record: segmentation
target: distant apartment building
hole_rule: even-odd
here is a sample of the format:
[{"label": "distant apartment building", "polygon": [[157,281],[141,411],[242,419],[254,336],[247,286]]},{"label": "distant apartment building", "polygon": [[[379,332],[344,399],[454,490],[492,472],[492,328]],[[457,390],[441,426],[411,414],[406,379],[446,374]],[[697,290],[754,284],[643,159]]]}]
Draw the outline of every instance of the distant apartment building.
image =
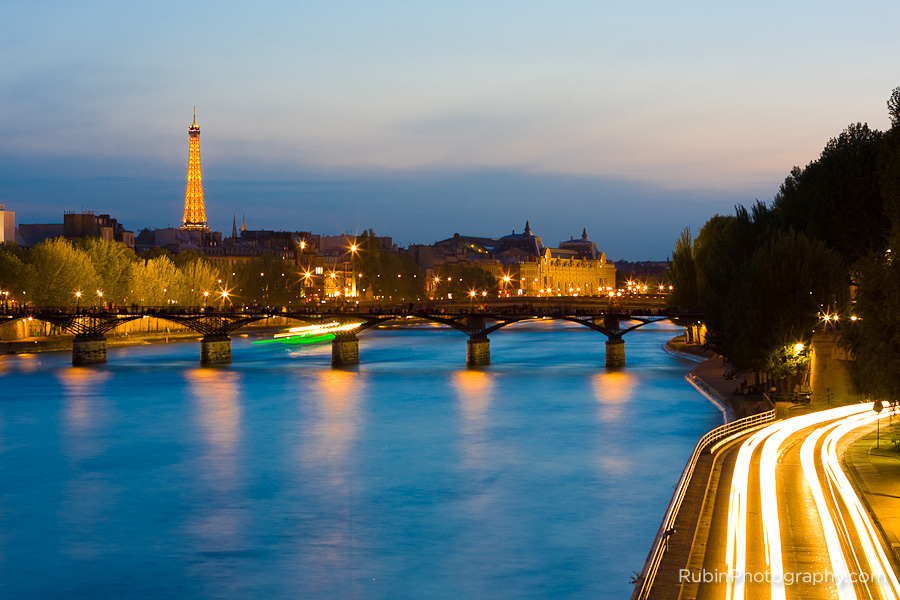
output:
[{"label": "distant apartment building", "polygon": [[22,244],[27,247],[33,247],[48,239],[63,237],[63,223],[55,224],[20,224],[18,228]]},{"label": "distant apartment building", "polygon": [[15,212],[7,211],[5,204],[0,204],[0,243],[7,242],[16,242]]},{"label": "distant apartment building", "polygon": [[135,245],[134,232],[126,230],[118,221],[107,214],[96,215],[92,212],[77,213],[73,212],[64,213],[63,236],[68,239],[74,239],[84,237],[98,237],[106,240],[119,242],[133,249]]}]

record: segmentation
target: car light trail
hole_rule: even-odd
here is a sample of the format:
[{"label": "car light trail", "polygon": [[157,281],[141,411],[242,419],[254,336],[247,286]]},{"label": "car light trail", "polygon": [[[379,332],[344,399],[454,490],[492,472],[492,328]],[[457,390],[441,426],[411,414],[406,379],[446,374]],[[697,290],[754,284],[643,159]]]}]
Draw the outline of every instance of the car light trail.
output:
[{"label": "car light trail", "polygon": [[837,426],[833,424],[818,429],[808,436],[801,448],[801,461],[803,472],[810,485],[816,506],[823,528],[832,569],[836,576],[838,596],[841,600],[855,600],[856,594],[850,579],[850,572],[845,559],[836,525],[832,518],[822,518],[822,515],[830,515],[824,492],[819,482],[819,478],[815,465],[814,451],[818,441],[829,430]]},{"label": "car light trail", "polygon": [[[840,440],[857,429],[892,414],[891,410],[878,414],[864,414],[854,419],[849,419],[835,427],[826,439],[821,452],[821,457],[827,476],[839,493],[853,524],[859,543],[862,547],[868,564],[872,581],[884,599],[900,599],[900,583],[889,562],[869,516],[855,492],[846,475],[841,468],[837,456],[837,446]],[[871,404],[865,405],[871,410]]]},{"label": "car light trail", "polygon": [[748,493],[749,473],[752,455],[760,442],[771,433],[770,429],[780,427],[782,423],[777,423],[752,435],[741,447],[734,470],[729,505],[727,537],[726,565],[728,573],[734,574],[734,578],[729,578],[726,593],[727,600],[743,600],[746,563],[746,518],[748,503]]},{"label": "car light trail", "polygon": [[[729,500],[725,564],[728,572],[726,591],[726,600],[744,600],[747,571],[747,515],[750,504],[748,491],[754,453],[761,448],[758,471],[760,489],[759,500],[765,544],[765,558],[771,599],[784,600],[786,579],[783,569],[782,538],[777,494],[776,465],[786,441],[795,436],[806,437],[800,450],[802,471],[810,486],[824,533],[830,563],[840,600],[855,600],[857,596],[851,575],[855,571],[850,566],[842,548],[841,533],[848,538],[852,535],[832,490],[836,490],[849,516],[856,534],[847,544],[858,543],[862,548],[870,577],[884,599],[900,599],[900,584],[892,570],[870,519],[838,463],[836,449],[838,442],[853,431],[889,414],[874,415],[870,404],[846,406],[796,417],[776,423],[750,436],[740,447],[734,468]],[[816,467],[815,449],[826,434],[825,440],[821,445],[821,468],[828,483],[828,496],[822,486],[823,480]],[[830,502],[841,521],[839,526],[829,506]],[[855,563],[862,569],[862,563],[854,556]],[[815,427],[811,432],[802,431]]]}]

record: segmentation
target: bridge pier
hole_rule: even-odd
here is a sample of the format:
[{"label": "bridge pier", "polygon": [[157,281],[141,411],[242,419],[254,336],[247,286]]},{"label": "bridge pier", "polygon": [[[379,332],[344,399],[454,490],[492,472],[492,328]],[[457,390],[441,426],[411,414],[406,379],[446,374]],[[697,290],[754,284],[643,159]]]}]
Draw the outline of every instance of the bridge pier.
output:
[{"label": "bridge pier", "polygon": [[621,338],[611,338],[606,343],[605,349],[606,353],[605,358],[605,367],[620,367],[625,366],[625,341]]},{"label": "bridge pier", "polygon": [[201,365],[208,365],[227,364],[231,363],[231,340],[229,336],[225,334],[207,334],[201,340],[201,356],[200,361]]},{"label": "bridge pier", "polygon": [[482,366],[490,365],[490,340],[486,337],[470,337],[467,342],[467,348],[466,363],[468,367]]},{"label": "bridge pier", "polygon": [[73,366],[79,366],[93,364],[102,364],[107,362],[107,348],[105,335],[100,334],[93,335],[76,335],[73,341],[73,345],[72,362]]},{"label": "bridge pier", "polygon": [[336,336],[332,342],[332,367],[350,366],[359,364],[359,341],[355,334],[352,333]]}]

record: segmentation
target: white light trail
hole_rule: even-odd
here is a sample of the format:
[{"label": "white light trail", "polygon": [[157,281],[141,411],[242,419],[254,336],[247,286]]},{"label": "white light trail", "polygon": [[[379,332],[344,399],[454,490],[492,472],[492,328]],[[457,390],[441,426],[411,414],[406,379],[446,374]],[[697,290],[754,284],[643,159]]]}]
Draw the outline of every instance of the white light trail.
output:
[{"label": "white light trail", "polygon": [[[759,470],[760,494],[760,503],[765,543],[765,555],[770,584],[770,592],[772,600],[785,600],[785,583],[778,504],[776,490],[775,468],[782,444],[791,436],[807,428],[838,419],[844,419],[871,410],[871,404],[846,406],[796,417],[770,425],[751,436],[741,445],[735,465],[729,501],[726,554],[726,569],[732,576],[727,579],[726,600],[744,600],[747,551],[747,511],[749,507],[748,488],[752,458],[758,447],[762,446]],[[840,553],[834,554],[826,532],[826,541],[835,574],[845,570],[841,565],[844,560]],[[823,522],[831,519],[830,513],[819,511]],[[841,600],[852,600],[856,595],[840,595]],[[822,484],[817,479],[814,487]],[[830,525],[836,528],[832,520]]]},{"label": "white light trail", "polygon": [[[839,493],[853,524],[857,537],[865,555],[872,581],[883,598],[892,600],[900,598],[900,583],[889,562],[870,518],[841,467],[837,457],[837,446],[840,440],[855,430],[891,414],[890,410],[879,414],[872,412],[868,414],[864,413],[855,419],[848,419],[835,428],[827,437],[822,448],[822,461],[827,475]],[[872,403],[865,405],[871,412]]]},{"label": "white light trail", "polygon": [[336,321],[327,324],[304,326],[289,329],[288,332],[276,334],[272,337],[277,338],[312,335],[318,335],[343,331],[348,331],[359,327],[362,323],[355,323],[341,324]]}]

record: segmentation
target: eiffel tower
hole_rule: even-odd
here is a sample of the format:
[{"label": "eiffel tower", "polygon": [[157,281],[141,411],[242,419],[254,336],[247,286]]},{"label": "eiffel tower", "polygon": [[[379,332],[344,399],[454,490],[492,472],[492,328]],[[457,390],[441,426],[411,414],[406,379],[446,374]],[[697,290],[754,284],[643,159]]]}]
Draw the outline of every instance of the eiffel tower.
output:
[{"label": "eiffel tower", "polygon": [[196,122],[196,106],[194,112],[194,120],[188,131],[190,139],[189,146],[189,157],[184,214],[181,229],[186,230],[209,231],[206,219],[203,194],[199,143],[200,129]]}]

